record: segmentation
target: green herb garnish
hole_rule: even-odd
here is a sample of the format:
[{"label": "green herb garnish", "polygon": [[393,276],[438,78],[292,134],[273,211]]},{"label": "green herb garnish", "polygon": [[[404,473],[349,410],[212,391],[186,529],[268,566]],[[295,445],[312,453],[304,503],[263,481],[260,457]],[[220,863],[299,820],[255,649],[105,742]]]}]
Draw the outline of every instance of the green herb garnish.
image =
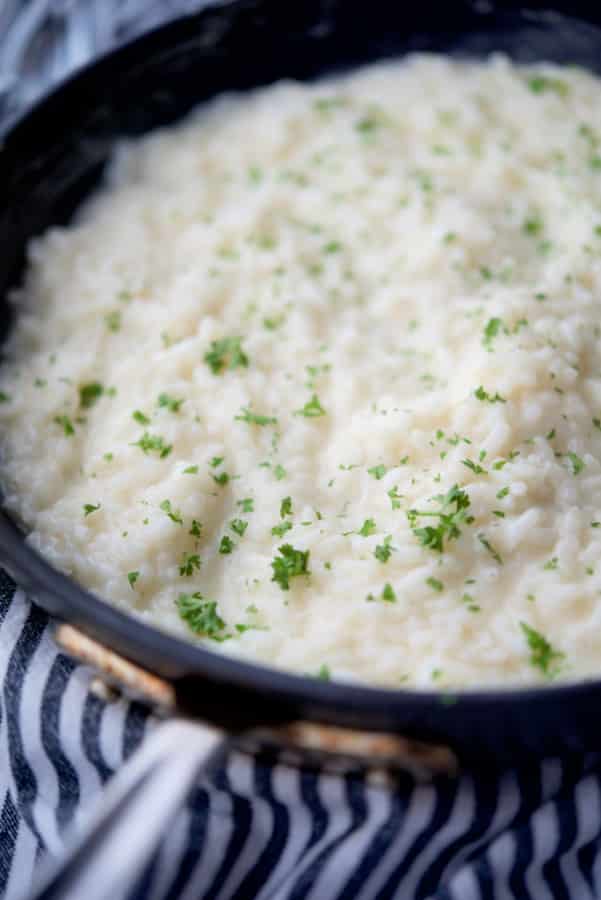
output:
[{"label": "green herb garnish", "polygon": [[434,590],[441,593],[444,589],[444,584],[439,580],[433,577],[426,578],[426,583]]},{"label": "green herb garnish", "polygon": [[[445,543],[458,538],[461,533],[461,525],[470,524],[475,520],[467,512],[470,505],[470,500],[466,491],[455,485],[444,495],[438,495],[432,499],[440,504],[440,509],[436,511],[420,511],[413,509],[408,511],[407,516],[414,535],[418,538],[421,545],[437,552],[443,552]],[[422,517],[433,517],[438,519],[438,523],[434,526],[417,527],[417,520]]]},{"label": "green herb garnish", "polygon": [[180,617],[185,621],[194,633],[208,637],[214,640],[221,641],[225,640],[227,636],[225,633],[226,625],[217,612],[217,606],[215,602],[206,601],[199,592],[192,594],[181,593],[176,602]]},{"label": "green herb garnish", "polygon": [[567,455],[569,458],[572,465],[572,471],[575,476],[579,475],[585,467],[584,461],[576,454],[570,451],[568,451]]},{"label": "green herb garnish", "polygon": [[362,536],[367,537],[375,533],[377,529],[376,524],[374,520],[370,518],[365,520],[361,528],[357,533]]},{"label": "green herb garnish", "polygon": [[275,536],[282,537],[285,533],[293,528],[293,524],[289,521],[284,521],[272,527],[271,534]]},{"label": "green herb garnish", "polygon": [[172,445],[166,445],[163,438],[158,435],[152,435],[147,432],[145,432],[139,440],[130,446],[139,446],[146,455],[150,452],[158,452],[161,458],[165,458],[172,450]]},{"label": "green herb garnish", "polygon": [[497,392],[496,391],[494,395],[486,392],[481,384],[474,392],[475,397],[482,402],[494,403],[498,402],[502,403],[506,403],[506,399]]},{"label": "green herb garnish", "polygon": [[165,393],[159,395],[157,402],[157,406],[161,408],[167,408],[171,412],[178,413],[182,404],[185,402],[184,399],[177,399]]},{"label": "green herb garnish", "polygon": [[482,545],[490,554],[493,558],[498,564],[503,564],[503,560],[498,552],[489,541],[484,534],[481,533],[477,535],[479,541]]},{"label": "green herb garnish", "polygon": [[121,327],[121,311],[117,310],[108,313],[105,317],[105,323],[109,331],[114,332],[118,332]]},{"label": "green herb garnish", "polygon": [[319,400],[316,394],[313,394],[311,400],[306,403],[301,409],[295,411],[294,415],[301,415],[308,418],[313,418],[326,415],[326,411],[321,405]]},{"label": "green herb garnish", "polygon": [[183,525],[183,520],[180,512],[172,507],[170,500],[166,499],[160,503],[160,509],[165,512],[171,521],[179,525]]},{"label": "green herb garnish", "polygon": [[384,602],[396,602],[397,598],[395,592],[390,584],[386,583],[382,591],[381,597]]},{"label": "green herb garnish", "polygon": [[462,464],[478,475],[486,475],[488,474],[487,470],[483,468],[480,464],[466,458],[461,461]]},{"label": "green herb garnish", "polygon": [[236,546],[229,536],[225,535],[221,538],[221,541],[218,549],[220,554],[228,555],[232,553]]},{"label": "green herb garnish", "polygon": [[248,367],[249,363],[248,357],[243,350],[241,344],[242,338],[238,337],[231,337],[211,342],[210,350],[205,354],[204,359],[211,369],[214,374],[219,374],[228,369],[232,370],[238,367]]},{"label": "green herb garnish", "polygon": [[90,504],[85,504],[83,507],[84,513],[84,517],[88,516],[101,508],[101,504],[100,503],[96,505]]},{"label": "green herb garnish", "polygon": [[180,576],[192,577],[194,570],[200,570],[201,564],[200,556],[197,554],[191,554],[185,551],[182,556],[182,563],[180,564],[179,571]]},{"label": "green herb garnish", "polygon": [[391,501],[391,506],[393,510],[399,509],[401,505],[400,500],[402,499],[402,495],[398,493],[398,487],[396,486],[391,488],[387,493]]},{"label": "green herb garnish", "polygon": [[242,538],[248,526],[248,522],[238,518],[237,518],[230,521],[229,525],[232,531]]},{"label": "green herb garnish", "polygon": [[500,318],[490,318],[485,327],[482,342],[488,351],[492,351],[492,341],[498,336],[504,324]]},{"label": "green herb garnish", "polygon": [[133,590],[135,584],[140,576],[140,571],[132,571],[127,574],[127,578],[130,586]]},{"label": "green herb garnish", "polygon": [[192,519],[191,527],[189,533],[192,536],[198,538],[201,536],[202,523],[195,519]]},{"label": "green herb garnish", "polygon": [[375,547],[374,554],[375,558],[382,563],[386,563],[389,559],[394,549],[390,545],[392,538],[391,534],[384,538],[384,543]]},{"label": "green herb garnish", "polygon": [[79,390],[80,400],[80,405],[84,408],[91,408],[97,401],[103,393],[104,389],[102,384],[98,382],[92,382],[82,385]]},{"label": "green herb garnish", "polygon": [[256,414],[252,412],[246,407],[242,407],[242,414],[234,417],[236,421],[242,421],[251,424],[262,426],[273,425],[277,424],[277,418]]},{"label": "green herb garnish", "polygon": [[530,661],[531,665],[540,669],[547,677],[551,678],[557,674],[561,661],[565,658],[565,654],[553,648],[549,641],[539,632],[523,622],[520,622],[520,626],[531,652],[530,657]]},{"label": "green herb garnish", "polygon": [[330,670],[328,666],[323,663],[315,676],[320,680],[328,682],[331,680],[331,674]]},{"label": "green herb garnish", "polygon": [[308,567],[310,551],[303,551],[296,549],[291,544],[286,544],[278,547],[279,555],[274,558],[271,564],[273,571],[273,576],[271,580],[279,584],[282,590],[289,590],[289,582],[290,578],[310,574]]},{"label": "green herb garnish", "polygon": [[54,422],[60,426],[63,430],[65,436],[73,436],[75,433],[75,429],[71,420],[67,415],[62,415],[54,417]]}]

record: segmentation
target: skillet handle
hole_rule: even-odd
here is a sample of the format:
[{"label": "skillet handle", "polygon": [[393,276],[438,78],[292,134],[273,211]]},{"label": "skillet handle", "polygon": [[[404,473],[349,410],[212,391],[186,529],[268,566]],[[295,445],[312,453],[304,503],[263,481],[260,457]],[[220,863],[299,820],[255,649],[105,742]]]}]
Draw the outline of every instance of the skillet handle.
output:
[{"label": "skillet handle", "polygon": [[124,888],[131,889],[167,831],[170,823],[185,801],[200,772],[210,764],[223,738],[223,734],[210,726],[179,719],[171,719],[159,725],[109,783],[83,831],[74,838],[62,860],[54,864],[41,883],[29,896],[31,900],[111,900],[124,895]]}]

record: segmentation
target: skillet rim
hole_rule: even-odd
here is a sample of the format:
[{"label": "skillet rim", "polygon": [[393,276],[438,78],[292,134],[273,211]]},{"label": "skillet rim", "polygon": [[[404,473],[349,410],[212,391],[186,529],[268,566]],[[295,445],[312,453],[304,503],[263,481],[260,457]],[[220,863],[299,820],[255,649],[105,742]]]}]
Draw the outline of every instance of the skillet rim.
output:
[{"label": "skillet rim", "polygon": [[[27,543],[25,534],[0,505],[0,561],[35,603],[43,607],[56,619],[66,620],[121,655],[175,684],[192,679],[207,679],[209,684],[278,697],[293,715],[318,721],[355,720],[366,729],[377,731],[391,730],[396,719],[405,724],[412,711],[446,717],[470,711],[476,714],[492,705],[501,712],[510,705],[512,713],[525,712],[532,705],[566,703],[588,691],[601,694],[601,676],[550,684],[440,690],[383,687],[342,681],[322,681],[313,676],[297,674],[256,662],[250,662],[220,653],[175,636],[122,611],[88,591],[67,575],[54,568]],[[254,0],[213,0],[208,7],[159,26],[95,58],[62,81],[14,120],[6,131],[0,134],[0,161],[22,141],[30,141],[28,132],[37,130],[36,120],[47,120],[55,107],[73,95],[82,95],[88,82],[95,81],[116,62],[155,46],[166,51],[190,35],[190,28],[228,7],[254,8]],[[578,10],[574,21],[591,24]],[[250,716],[254,721],[262,716],[254,711]],[[505,8],[516,9],[510,2]]]}]

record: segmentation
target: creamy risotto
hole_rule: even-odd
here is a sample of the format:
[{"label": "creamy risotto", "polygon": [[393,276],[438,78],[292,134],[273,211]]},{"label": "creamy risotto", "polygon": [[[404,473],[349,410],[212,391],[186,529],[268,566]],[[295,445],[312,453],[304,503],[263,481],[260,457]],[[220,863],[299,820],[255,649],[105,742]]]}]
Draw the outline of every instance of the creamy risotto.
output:
[{"label": "creamy risotto", "polygon": [[93,592],[147,621],[223,652],[326,678],[352,679],[388,685],[449,686],[539,682],[601,673],[601,86],[595,76],[545,65],[520,69],[501,57],[479,64],[420,56],[309,86],[286,82],[251,94],[218,98],[180,125],[119,148],[106,184],[69,228],[54,228],[31,245],[25,285],[13,297],[19,315],[0,374],[0,441],[6,505],[28,527],[30,544]]}]

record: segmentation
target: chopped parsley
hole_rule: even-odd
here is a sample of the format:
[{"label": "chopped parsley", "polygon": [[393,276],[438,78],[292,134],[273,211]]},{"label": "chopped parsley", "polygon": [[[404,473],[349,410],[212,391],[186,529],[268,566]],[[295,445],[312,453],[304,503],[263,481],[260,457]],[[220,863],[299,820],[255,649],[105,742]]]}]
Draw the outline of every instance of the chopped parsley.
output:
[{"label": "chopped parsley", "polygon": [[274,472],[275,478],[279,481],[286,477],[286,471],[282,465],[278,463],[274,468]]},{"label": "chopped parsley", "polygon": [[139,424],[144,426],[150,424],[150,419],[143,413],[139,410],[135,410],[132,414],[132,418]]},{"label": "chopped parsley", "polygon": [[3,391],[0,391],[0,403],[9,403],[11,399],[10,396]]},{"label": "chopped parsley", "polygon": [[85,504],[83,507],[84,513],[84,517],[88,516],[101,508],[101,504],[100,503],[96,505],[90,504]]},{"label": "chopped parsley", "polygon": [[218,475],[212,475],[213,480],[220,486],[225,486],[229,481],[230,477],[228,473],[223,472]]},{"label": "chopped parsley", "polygon": [[254,500],[251,498],[244,498],[244,499],[237,501],[237,505],[243,513],[249,513],[254,511]]},{"label": "chopped parsley", "polygon": [[224,459],[224,457],[220,457],[214,456],[209,462],[209,466],[213,468],[217,468],[218,467],[223,463]]},{"label": "chopped parsley", "polygon": [[394,549],[390,545],[392,538],[391,534],[384,538],[384,543],[375,547],[374,554],[375,558],[382,563],[386,563],[389,559]]},{"label": "chopped parsley", "polygon": [[[470,505],[470,499],[466,491],[454,484],[446,495],[438,495],[432,499],[440,504],[440,509],[435,511],[421,511],[413,509],[406,513],[413,533],[418,539],[421,545],[442,553],[445,543],[458,538],[461,533],[461,525],[473,523],[473,516],[469,515],[467,511]],[[437,524],[418,527],[417,522],[420,517],[433,517],[438,519]]]},{"label": "chopped parsley", "polygon": [[398,487],[396,486],[391,488],[387,493],[391,501],[391,506],[393,510],[398,509],[401,507],[400,500],[402,499],[402,495],[398,493]]},{"label": "chopped parsley", "polygon": [[370,518],[365,520],[361,528],[357,533],[363,537],[367,537],[375,533],[377,529],[376,524],[374,520]]},{"label": "chopped parsley", "polygon": [[160,509],[165,512],[169,519],[175,523],[181,525],[183,524],[183,520],[180,512],[172,507],[170,500],[166,499],[160,503]]},{"label": "chopped parsley", "polygon": [[73,436],[75,433],[75,429],[71,420],[67,415],[61,415],[54,418],[54,422],[62,428],[65,436]]},{"label": "chopped parsley", "polygon": [[313,418],[326,415],[326,411],[321,405],[317,395],[313,394],[311,399],[300,409],[296,410],[293,414],[303,416],[307,418]]},{"label": "chopped parsley", "polygon": [[468,610],[472,612],[477,612],[481,610],[480,606],[475,603],[473,596],[466,592],[462,596],[461,600],[465,603]]},{"label": "chopped parsley", "polygon": [[584,461],[576,454],[570,451],[568,451],[567,455],[572,465],[572,472],[574,476],[579,475],[585,467]]},{"label": "chopped parsley", "polygon": [[539,632],[523,622],[519,623],[530,650],[530,664],[535,667],[539,668],[547,677],[551,678],[556,675],[561,662],[566,657],[563,653],[553,648],[549,641]]},{"label": "chopped parsley", "polygon": [[543,222],[538,216],[531,216],[524,221],[522,228],[523,233],[532,236],[539,236],[543,230]]},{"label": "chopped parsley", "polygon": [[487,470],[480,465],[481,464],[476,463],[471,460],[466,458],[460,462],[472,471],[474,472],[474,474],[480,475],[480,474],[484,475],[488,474]]},{"label": "chopped parsley", "polygon": [[201,535],[202,523],[195,519],[192,519],[191,527],[189,533],[191,536],[199,538]]},{"label": "chopped parsley", "polygon": [[368,469],[368,473],[377,480],[381,480],[387,473],[387,469],[385,465],[381,464],[375,466]]},{"label": "chopped parsley", "polygon": [[127,574],[127,578],[130,586],[133,590],[135,584],[140,576],[140,571],[132,571]]},{"label": "chopped parsley", "polygon": [[199,469],[198,465],[191,465],[183,470],[183,474],[197,474],[199,470]]},{"label": "chopped parsley", "polygon": [[497,563],[501,565],[503,564],[503,560],[499,553],[490,542],[482,532],[477,535],[479,541],[482,545],[490,554]]},{"label": "chopped parsley", "polygon": [[226,625],[217,612],[217,603],[206,600],[200,593],[190,594],[181,593],[176,602],[180,617],[185,621],[194,633],[205,636],[218,641],[222,641],[228,636],[225,632]]},{"label": "chopped parsley", "polygon": [[328,666],[323,663],[315,676],[320,680],[328,682],[331,680],[331,674],[330,670]]},{"label": "chopped parsley", "polygon": [[171,412],[178,413],[182,404],[185,402],[184,399],[177,399],[165,393],[161,393],[158,398],[157,405],[160,408],[167,408]]},{"label": "chopped parsley", "polygon": [[503,323],[501,318],[490,318],[484,329],[482,343],[490,353],[492,350],[492,342],[500,333],[503,327]]},{"label": "chopped parsley", "polygon": [[496,497],[498,499],[502,499],[509,495],[510,491],[510,490],[509,486],[505,486],[497,492]]},{"label": "chopped parsley", "polygon": [[482,402],[494,403],[499,402],[504,404],[507,400],[497,392],[493,395],[494,394],[487,393],[481,384],[474,392],[475,397]]},{"label": "chopped parsley", "polygon": [[161,459],[167,457],[172,450],[172,445],[166,445],[162,436],[152,434],[145,432],[139,440],[130,446],[139,446],[145,454],[152,452],[158,452]]},{"label": "chopped parsley", "polygon": [[184,552],[182,556],[182,562],[179,567],[179,572],[180,576],[191,577],[195,570],[200,570],[201,564],[200,556],[197,554],[192,554]]},{"label": "chopped parsley", "polygon": [[282,537],[285,533],[293,528],[293,524],[289,521],[284,521],[272,527],[271,534],[275,536]]},{"label": "chopped parsley", "polygon": [[569,92],[569,87],[567,83],[559,79],[540,74],[536,74],[529,78],[527,84],[530,91],[535,94],[540,94],[548,92],[554,92],[563,97]]},{"label": "chopped parsley", "polygon": [[118,332],[121,327],[121,311],[117,310],[108,313],[105,317],[105,324],[109,331],[114,332]]},{"label": "chopped parsley", "polygon": [[242,407],[242,414],[234,417],[236,421],[240,421],[260,426],[274,425],[277,424],[277,418],[256,414],[246,407]]},{"label": "chopped parsley", "polygon": [[547,571],[554,570],[558,569],[558,558],[554,557],[548,561],[543,565],[543,569]]},{"label": "chopped parsley", "polygon": [[231,337],[211,342],[210,350],[204,355],[204,360],[209,366],[214,374],[220,374],[227,369],[233,370],[238,367],[248,367],[249,363],[248,357],[241,347],[242,338],[238,337]]},{"label": "chopped parsley", "polygon": [[379,598],[370,593],[367,595],[366,600],[368,602],[374,602],[379,599],[385,602],[391,603],[396,602],[397,598],[396,594],[390,583],[386,583],[383,589]]},{"label": "chopped parsley", "polygon": [[432,576],[426,579],[426,584],[430,586],[434,590],[437,592],[442,592],[444,589],[444,584],[439,580]]},{"label": "chopped parsley", "polygon": [[98,400],[104,391],[103,385],[98,382],[91,382],[81,386],[79,390],[80,402],[80,406],[84,408],[91,408]]},{"label": "chopped parsley", "polygon": [[235,547],[236,546],[229,536],[225,535],[221,538],[221,541],[218,549],[220,554],[225,554],[223,555],[231,554]]},{"label": "chopped parsley", "polygon": [[280,507],[280,518],[284,518],[288,515],[292,515],[292,502],[291,497],[287,497],[282,500]]},{"label": "chopped parsley", "polygon": [[360,133],[366,135],[375,132],[380,123],[374,116],[365,116],[355,124],[355,129]]},{"label": "chopped parsley", "polygon": [[308,567],[310,551],[303,551],[296,549],[291,544],[284,544],[278,548],[279,556],[276,556],[271,563],[273,571],[273,576],[271,580],[279,584],[281,590],[289,590],[289,582],[290,578],[310,574]]},{"label": "chopped parsley", "polygon": [[241,537],[244,535],[246,530],[248,526],[248,522],[238,518],[237,518],[230,521],[229,526],[234,533]]}]

